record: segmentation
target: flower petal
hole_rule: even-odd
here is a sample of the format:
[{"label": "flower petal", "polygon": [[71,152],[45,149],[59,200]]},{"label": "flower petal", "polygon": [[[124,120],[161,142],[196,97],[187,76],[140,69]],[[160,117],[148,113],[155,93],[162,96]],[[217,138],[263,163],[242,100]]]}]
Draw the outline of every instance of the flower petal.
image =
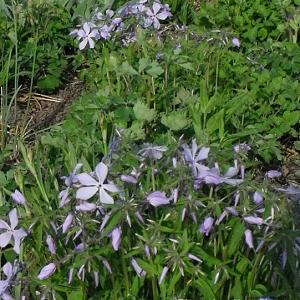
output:
[{"label": "flower petal", "polygon": [[85,38],[80,42],[79,47],[79,49],[82,50],[86,47],[88,41],[87,38]]},{"label": "flower petal", "polygon": [[15,228],[18,224],[18,220],[17,211],[15,207],[14,209],[12,209],[9,213],[9,218],[11,226],[12,231],[14,228],[15,230]]},{"label": "flower petal", "polygon": [[8,230],[12,229],[10,227],[5,221],[1,220],[0,221],[0,229],[4,229]]},{"label": "flower petal", "polygon": [[244,235],[245,233],[245,240],[249,248],[254,248],[253,242],[253,238],[252,231],[250,229],[246,229]]},{"label": "flower petal", "polygon": [[100,202],[104,204],[114,204],[114,200],[113,199],[104,189],[105,188],[100,188],[100,192],[99,194],[100,198]]},{"label": "flower petal", "polygon": [[104,189],[111,192],[118,192],[120,191],[118,187],[114,184],[104,184],[102,185],[103,189]]},{"label": "flower petal", "polygon": [[95,47],[95,43],[93,39],[89,37],[88,38],[89,47],[92,49]]},{"label": "flower petal", "polygon": [[24,196],[20,191],[16,189],[14,193],[11,194],[11,196],[14,202],[18,203],[16,204],[24,205],[26,201],[25,197]]},{"label": "flower petal", "polygon": [[108,168],[105,164],[101,162],[102,163],[99,163],[96,167],[96,174],[98,178],[100,184],[103,184],[106,179],[108,172]]},{"label": "flower petal", "polygon": [[81,185],[86,186],[98,186],[98,183],[93,177],[86,173],[82,173],[77,175],[77,178]]},{"label": "flower petal", "polygon": [[7,279],[12,277],[13,275],[13,268],[11,263],[9,262],[7,262],[3,267],[2,269],[4,274],[7,276]]},{"label": "flower petal", "polygon": [[161,285],[165,277],[169,270],[169,267],[165,266],[162,271],[161,275],[159,279],[159,285]]},{"label": "flower petal", "polygon": [[111,234],[112,242],[112,246],[115,251],[118,251],[121,241],[122,232],[121,227],[118,227],[114,228]]},{"label": "flower petal", "polygon": [[56,270],[56,265],[53,263],[51,263],[42,268],[38,276],[38,279],[43,280],[49,278]]},{"label": "flower petal", "polygon": [[264,224],[264,220],[262,218],[253,216],[247,216],[249,217],[244,217],[244,220],[248,223],[254,225],[260,225]]},{"label": "flower petal", "polygon": [[65,233],[68,231],[72,224],[74,217],[72,213],[69,213],[64,222],[62,226],[62,232]]},{"label": "flower petal", "polygon": [[76,193],[76,198],[82,200],[87,200],[94,196],[97,192],[98,191],[98,187],[94,186],[86,186],[78,189]]},{"label": "flower petal", "polygon": [[75,207],[76,209],[76,210],[84,212],[90,212],[96,210],[97,206],[93,203],[85,202]]},{"label": "flower petal", "polygon": [[12,235],[13,234],[10,231],[0,234],[0,247],[3,248],[7,246],[11,239]]}]

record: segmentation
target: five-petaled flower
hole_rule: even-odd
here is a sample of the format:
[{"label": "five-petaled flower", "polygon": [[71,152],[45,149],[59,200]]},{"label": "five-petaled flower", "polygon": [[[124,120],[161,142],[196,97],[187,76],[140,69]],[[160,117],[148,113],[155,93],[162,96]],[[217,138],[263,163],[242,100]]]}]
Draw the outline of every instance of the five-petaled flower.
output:
[{"label": "five-petaled flower", "polygon": [[76,195],[76,199],[87,200],[94,196],[99,191],[99,197],[100,201],[104,204],[113,204],[114,202],[113,198],[106,191],[113,192],[119,192],[118,187],[112,183],[104,183],[106,180],[108,172],[108,168],[105,164],[101,162],[96,166],[95,175],[99,181],[96,180],[90,175],[86,173],[78,174],[77,177],[82,186],[77,190]]},{"label": "five-petaled flower", "polygon": [[166,20],[167,18],[172,16],[172,15],[168,7],[161,4],[157,2],[154,2],[152,6],[152,9],[148,8],[145,9],[145,14],[146,12],[147,17],[145,20],[144,26],[147,27],[151,26],[152,24],[155,29],[159,29],[160,27],[160,20]]},{"label": "five-petaled flower", "polygon": [[13,300],[13,297],[10,295],[9,290],[11,287],[12,281],[14,280],[16,273],[17,275],[18,268],[16,263],[15,262],[13,266],[10,262],[7,262],[2,268],[2,270],[7,279],[3,280],[0,280],[0,299],[7,300]]},{"label": "five-petaled flower", "polygon": [[26,231],[22,228],[18,229],[16,229],[18,222],[17,210],[15,208],[9,212],[10,227],[5,221],[1,220],[0,221],[0,230],[4,230],[5,231],[0,234],[0,247],[3,248],[7,246],[8,244],[12,239],[13,237],[14,243],[14,250],[18,255],[20,252],[20,245],[22,241],[27,235]]},{"label": "five-petaled flower", "polygon": [[78,30],[77,32],[78,40],[82,40],[79,45],[79,49],[82,50],[89,44],[90,49],[95,47],[95,43],[93,39],[97,39],[99,38],[99,34],[98,30],[94,29],[93,30],[92,24],[88,23],[90,22],[86,22],[83,24],[83,28]]}]

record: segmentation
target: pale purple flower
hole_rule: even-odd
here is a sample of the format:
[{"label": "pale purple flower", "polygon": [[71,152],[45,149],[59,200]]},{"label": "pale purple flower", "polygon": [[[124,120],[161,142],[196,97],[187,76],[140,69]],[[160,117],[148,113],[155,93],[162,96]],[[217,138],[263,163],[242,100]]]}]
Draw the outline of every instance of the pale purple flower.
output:
[{"label": "pale purple flower", "polygon": [[203,166],[199,164],[199,162],[207,159],[209,154],[210,148],[206,147],[201,147],[199,148],[196,142],[196,139],[193,139],[192,141],[192,145],[191,149],[187,144],[185,144],[182,146],[184,150],[184,156],[185,160],[190,166],[192,168],[193,176],[196,176],[196,168],[199,167]]},{"label": "pale purple flower", "polygon": [[64,221],[64,222],[62,226],[62,232],[65,233],[69,230],[72,224],[74,217],[72,213],[69,213]]},{"label": "pale purple flower", "polygon": [[202,260],[196,256],[190,253],[188,255],[189,258],[200,263],[202,263]]},{"label": "pale purple flower", "polygon": [[149,158],[154,159],[158,159],[158,160],[162,158],[164,152],[165,152],[169,149],[165,146],[155,146],[148,143],[146,143],[144,148],[139,151],[138,154],[142,156],[144,158],[148,157]]},{"label": "pale purple flower", "polygon": [[85,202],[83,202],[83,203],[75,207],[76,209],[76,210],[84,212],[91,212],[96,210],[97,209],[97,205],[93,203]]},{"label": "pale purple flower", "polygon": [[280,188],[276,188],[277,191],[283,192],[285,193],[293,199],[296,200],[300,200],[300,189],[295,187],[291,185],[286,189]]},{"label": "pale purple flower", "polygon": [[112,213],[107,213],[103,218],[102,223],[100,227],[100,232],[103,230],[110,218],[111,214]]},{"label": "pale purple flower", "polygon": [[118,187],[112,183],[104,184],[107,177],[108,172],[108,168],[105,164],[101,162],[96,167],[95,176],[97,177],[98,181],[97,181],[87,173],[83,173],[78,175],[78,179],[82,186],[77,190],[76,194],[76,198],[83,200],[87,200],[94,196],[99,191],[99,197],[100,201],[104,204],[113,204],[114,202],[113,198],[106,191],[113,192],[119,192]]},{"label": "pale purple flower", "polygon": [[251,150],[251,148],[248,144],[244,143],[241,143],[234,146],[234,151],[237,153],[243,152],[246,153],[250,150]]},{"label": "pale purple flower", "polygon": [[254,225],[260,225],[264,224],[264,220],[262,218],[253,216],[247,216],[249,217],[244,217],[244,220],[248,223]]},{"label": "pale purple flower", "polygon": [[14,202],[16,202],[16,203],[21,205],[25,205],[26,201],[25,197],[24,196],[20,191],[16,189],[14,193],[11,194],[11,196]]},{"label": "pale purple flower", "polygon": [[69,192],[70,188],[68,186],[67,188],[63,190],[59,193],[59,197],[60,201],[59,204],[59,208],[65,207],[64,206],[68,203],[69,203],[71,199],[69,196]]},{"label": "pale purple flower", "polygon": [[56,253],[56,244],[54,240],[51,235],[47,235],[46,244],[47,242],[48,249],[51,254],[55,255]]},{"label": "pale purple flower", "polygon": [[271,178],[276,178],[282,176],[282,173],[276,170],[270,170],[265,174],[268,178],[273,179]]},{"label": "pale purple flower", "polygon": [[85,250],[85,244],[83,243],[79,243],[81,244],[76,245],[74,249],[76,253],[77,252],[81,252]]},{"label": "pale purple flower", "polygon": [[237,47],[238,48],[240,48],[240,44],[241,46],[240,41],[238,38],[234,37],[232,40],[233,45]]},{"label": "pale purple flower", "polygon": [[239,214],[235,208],[236,207],[227,207],[224,209],[230,213],[230,214],[234,216],[238,216]]},{"label": "pale purple flower", "polygon": [[159,285],[161,285],[165,278],[165,277],[167,274],[169,270],[169,267],[165,266],[163,269],[159,279]]},{"label": "pale purple flower", "polygon": [[16,274],[17,274],[18,268],[16,263],[15,262],[13,266],[10,262],[7,262],[2,268],[2,270],[7,279],[3,280],[0,280],[0,299],[7,300],[13,300],[12,296],[11,296],[9,291],[11,287],[12,281],[13,281]]},{"label": "pale purple flower", "polygon": [[121,243],[121,239],[122,233],[121,227],[118,227],[114,228],[111,234],[112,242],[112,246],[115,251],[118,251],[119,247]]},{"label": "pale purple flower", "polygon": [[223,211],[217,220],[216,219],[215,225],[219,225],[225,218],[228,214],[229,213],[225,210],[226,211]]},{"label": "pale purple flower", "polygon": [[164,192],[156,191],[151,193],[147,196],[147,200],[152,206],[156,207],[164,205],[170,204],[170,202],[169,198],[167,198],[165,193]]},{"label": "pale purple flower", "polygon": [[20,252],[20,245],[22,241],[27,235],[26,231],[22,228],[18,229],[15,229],[18,224],[18,220],[17,211],[15,208],[9,212],[9,218],[11,226],[8,225],[5,221],[1,220],[0,221],[0,230],[4,230],[5,231],[0,234],[0,247],[2,248],[6,247],[13,237],[14,241],[14,250],[18,255]]},{"label": "pale purple flower", "polygon": [[112,274],[112,270],[110,265],[108,261],[106,259],[102,260],[102,262],[103,264],[110,274]]},{"label": "pale purple flower", "polygon": [[83,164],[79,163],[80,164],[77,164],[73,170],[69,175],[70,176],[64,176],[60,178],[65,180],[65,186],[67,187],[71,187],[75,184],[79,182],[78,181],[77,175],[78,171],[82,168]]},{"label": "pale purple flower", "polygon": [[246,229],[244,233],[245,235],[245,239],[246,243],[248,246],[248,247],[252,249],[253,247],[254,249],[253,240],[253,235],[251,230],[250,229]]},{"label": "pale purple flower", "polygon": [[211,217],[207,217],[201,225],[200,228],[200,232],[203,233],[207,236],[209,235],[213,228],[214,220],[215,219]]},{"label": "pale purple flower", "polygon": [[138,277],[144,277],[146,275],[146,271],[143,270],[139,265],[137,261],[133,258],[131,260],[131,264],[136,273],[137,273]]},{"label": "pale purple flower", "polygon": [[38,279],[43,280],[44,280],[50,277],[56,270],[56,265],[53,263],[51,263],[47,265],[42,268],[38,276]]},{"label": "pale purple flower", "polygon": [[138,179],[133,176],[129,175],[121,175],[121,177],[120,177],[122,181],[123,181],[130,184],[135,184],[139,181],[136,180]]},{"label": "pale purple flower", "polygon": [[172,16],[171,12],[164,6],[161,4],[157,2],[154,2],[152,6],[152,9],[148,8],[145,9],[145,10],[147,17],[145,20],[145,27],[148,27],[152,25],[155,29],[159,29],[160,27],[160,20],[166,20],[167,18]]},{"label": "pale purple flower", "polygon": [[253,196],[253,201],[256,202],[254,203],[258,205],[262,203],[264,199],[264,198],[260,193],[256,191]]},{"label": "pale purple flower", "polygon": [[100,35],[103,39],[107,40],[111,37],[111,33],[112,27],[106,26],[108,25],[104,25],[99,29]]},{"label": "pale purple flower", "polygon": [[92,25],[88,22],[85,22],[83,25],[82,29],[79,29],[77,33],[79,41],[80,40],[82,40],[79,45],[79,49],[82,50],[89,44],[89,48],[93,48],[95,47],[95,43],[93,39],[97,39],[99,34],[98,30],[94,29],[92,29]]}]

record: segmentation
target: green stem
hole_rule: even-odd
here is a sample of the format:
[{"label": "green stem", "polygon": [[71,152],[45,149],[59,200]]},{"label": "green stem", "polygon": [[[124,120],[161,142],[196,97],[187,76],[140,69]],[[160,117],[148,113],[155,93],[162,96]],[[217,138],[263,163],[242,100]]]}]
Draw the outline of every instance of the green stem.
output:
[{"label": "green stem", "polygon": [[122,246],[121,260],[123,272],[125,282],[126,290],[126,297],[125,297],[126,299],[129,295],[130,288],[129,283],[129,279],[127,270],[124,256],[124,250]]}]

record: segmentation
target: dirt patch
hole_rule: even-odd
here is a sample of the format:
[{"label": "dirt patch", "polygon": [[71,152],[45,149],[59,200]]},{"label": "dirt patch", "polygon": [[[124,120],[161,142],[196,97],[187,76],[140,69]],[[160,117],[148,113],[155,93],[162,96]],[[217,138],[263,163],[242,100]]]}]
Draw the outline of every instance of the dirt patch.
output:
[{"label": "dirt patch", "polygon": [[63,121],[68,112],[71,105],[82,93],[84,89],[84,83],[75,78],[71,83],[65,85],[65,87],[55,94],[48,95],[39,93],[22,91],[18,97],[16,107],[12,107],[10,125],[11,130],[10,135],[23,134],[23,136],[33,135],[33,133],[40,131]]}]

